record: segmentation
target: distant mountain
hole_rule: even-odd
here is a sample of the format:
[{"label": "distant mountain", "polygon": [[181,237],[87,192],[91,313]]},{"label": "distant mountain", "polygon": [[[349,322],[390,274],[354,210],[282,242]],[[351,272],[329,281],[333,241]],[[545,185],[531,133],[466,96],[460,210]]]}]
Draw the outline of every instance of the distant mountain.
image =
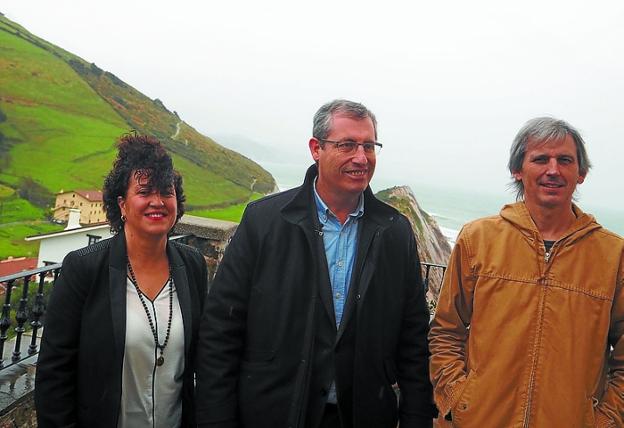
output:
[{"label": "distant mountain", "polygon": [[104,176],[110,167],[115,155],[114,143],[119,136],[132,129],[158,137],[172,154],[176,168],[180,170],[184,177],[189,211],[201,211],[244,203],[254,195],[270,193],[276,186],[274,178],[256,163],[202,135],[173,112],[169,111],[159,99],[152,100],[110,73],[36,36],[0,14],[0,223],[41,219],[46,207],[52,204],[54,194],[62,189],[101,188]]}]

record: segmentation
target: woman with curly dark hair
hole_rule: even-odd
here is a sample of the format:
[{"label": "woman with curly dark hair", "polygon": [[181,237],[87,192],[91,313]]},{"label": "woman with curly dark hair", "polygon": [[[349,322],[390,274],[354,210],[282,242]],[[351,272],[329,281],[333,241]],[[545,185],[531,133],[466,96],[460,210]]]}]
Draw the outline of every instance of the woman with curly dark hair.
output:
[{"label": "woman with curly dark hair", "polygon": [[207,289],[206,262],[196,249],[168,240],[168,235],[185,210],[181,176],[174,170],[171,158],[156,138],[129,133],[120,139],[117,157],[105,181],[103,192],[105,210],[112,229],[117,234],[112,238],[70,253],[63,262],[62,272],[50,296],[37,370],[35,398],[39,427],[181,427],[194,426],[194,353],[200,316]]}]

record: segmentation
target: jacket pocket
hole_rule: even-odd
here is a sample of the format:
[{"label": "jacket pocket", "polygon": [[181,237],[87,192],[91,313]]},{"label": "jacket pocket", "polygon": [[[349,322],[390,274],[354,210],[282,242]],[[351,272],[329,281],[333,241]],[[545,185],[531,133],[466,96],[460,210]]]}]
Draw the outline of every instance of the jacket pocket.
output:
[{"label": "jacket pocket", "polygon": [[477,376],[477,371],[471,370],[468,374],[457,402],[451,410],[451,413],[454,426],[461,426],[462,422],[470,420],[469,413],[475,405],[474,394],[473,392],[475,387]]},{"label": "jacket pocket", "polygon": [[398,405],[398,401],[400,396],[400,390],[398,384],[397,373],[397,369],[396,364],[393,358],[385,358],[383,361],[384,370],[387,384],[386,382],[385,389],[388,391],[387,396],[391,398],[393,411],[396,411]]},{"label": "jacket pocket", "polygon": [[585,426],[589,426],[593,427],[596,426],[596,408],[599,403],[599,399],[592,397],[587,399],[585,404],[584,421]]}]

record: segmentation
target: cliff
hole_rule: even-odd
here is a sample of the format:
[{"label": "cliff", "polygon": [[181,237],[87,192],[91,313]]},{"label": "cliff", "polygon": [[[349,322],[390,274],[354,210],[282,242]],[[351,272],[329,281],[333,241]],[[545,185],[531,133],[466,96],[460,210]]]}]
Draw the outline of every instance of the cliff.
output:
[{"label": "cliff", "polygon": [[[376,197],[394,207],[407,217],[411,224],[416,238],[419,256],[421,261],[443,265],[447,264],[450,256],[451,248],[447,240],[440,230],[435,219],[421,209],[413,193],[409,187],[405,186],[399,186],[377,192]],[[429,302],[436,302],[438,297],[443,274],[441,268],[430,268],[427,297]],[[425,270],[423,270],[423,278],[425,274]]]}]

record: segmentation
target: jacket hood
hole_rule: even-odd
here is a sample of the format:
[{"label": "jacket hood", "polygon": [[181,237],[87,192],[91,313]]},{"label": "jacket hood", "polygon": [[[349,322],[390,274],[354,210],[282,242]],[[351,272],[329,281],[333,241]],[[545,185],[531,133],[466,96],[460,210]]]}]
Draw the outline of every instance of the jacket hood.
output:
[{"label": "jacket hood", "polygon": [[[524,235],[533,240],[540,240],[542,239],[538,230],[524,202],[520,201],[512,204],[508,204],[503,207],[500,212],[501,217],[511,223],[523,233]],[[559,240],[565,245],[570,245],[589,234],[602,227],[591,214],[584,213],[576,204],[571,205],[576,216],[576,220],[562,236]]]}]

